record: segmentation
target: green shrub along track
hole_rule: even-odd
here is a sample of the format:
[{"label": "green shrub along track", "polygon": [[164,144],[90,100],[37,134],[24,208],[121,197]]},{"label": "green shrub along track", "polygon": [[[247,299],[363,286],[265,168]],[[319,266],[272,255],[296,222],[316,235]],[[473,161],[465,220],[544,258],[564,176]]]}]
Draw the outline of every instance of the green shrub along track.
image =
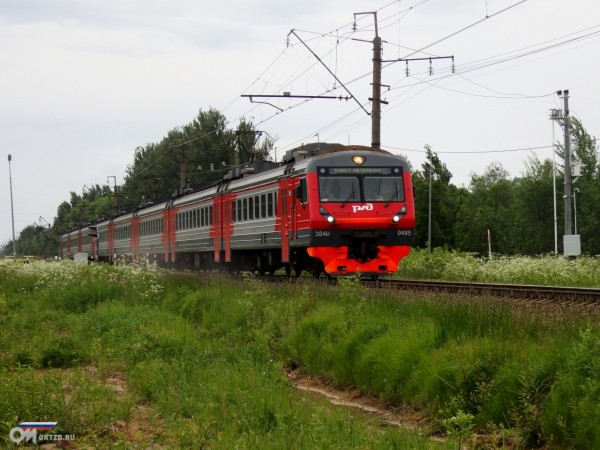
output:
[{"label": "green shrub along track", "polygon": [[[242,280],[158,271],[142,267],[80,266],[50,263],[0,267],[0,441],[7,442],[9,430],[22,420],[59,421],[61,432],[77,435],[77,446],[105,447],[214,448],[455,448],[461,442],[475,448],[600,448],[600,325],[595,314],[582,314],[574,308],[554,308],[557,314],[539,314],[530,308],[514,307],[530,300],[506,301],[486,294],[478,296],[441,292],[367,288],[356,278],[340,279],[333,285],[312,282],[271,285],[247,274]],[[369,429],[354,412],[333,412],[291,387],[285,369],[293,367],[338,387],[351,387],[388,405],[415,411],[428,419],[424,433],[450,436],[443,444],[401,430]]]}]

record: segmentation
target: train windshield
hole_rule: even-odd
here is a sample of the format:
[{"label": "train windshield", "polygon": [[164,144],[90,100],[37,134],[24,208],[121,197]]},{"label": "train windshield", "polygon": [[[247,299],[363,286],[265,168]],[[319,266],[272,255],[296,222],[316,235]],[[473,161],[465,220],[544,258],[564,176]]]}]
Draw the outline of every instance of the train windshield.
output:
[{"label": "train windshield", "polygon": [[402,172],[401,168],[374,168],[318,168],[320,201],[325,202],[380,202],[405,201]]}]

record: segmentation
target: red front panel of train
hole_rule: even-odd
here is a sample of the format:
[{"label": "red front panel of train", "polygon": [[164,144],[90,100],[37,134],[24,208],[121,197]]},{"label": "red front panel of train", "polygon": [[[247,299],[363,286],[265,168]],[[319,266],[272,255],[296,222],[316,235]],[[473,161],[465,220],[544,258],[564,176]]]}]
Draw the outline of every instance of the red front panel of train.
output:
[{"label": "red front panel of train", "polygon": [[413,240],[415,221],[411,174],[402,172],[401,168],[336,168],[326,167],[317,172],[308,174],[308,192],[311,217],[310,227],[311,235],[307,251],[309,255],[321,259],[325,267],[325,271],[331,274],[343,274],[359,271],[363,273],[391,273],[397,270],[399,261],[408,255]]}]

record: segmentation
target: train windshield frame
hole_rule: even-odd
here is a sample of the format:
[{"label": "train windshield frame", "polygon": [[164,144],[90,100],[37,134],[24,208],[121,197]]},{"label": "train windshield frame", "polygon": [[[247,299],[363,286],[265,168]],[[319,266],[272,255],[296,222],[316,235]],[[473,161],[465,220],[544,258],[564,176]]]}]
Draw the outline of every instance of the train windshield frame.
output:
[{"label": "train windshield frame", "polygon": [[394,201],[401,202],[405,201],[404,180],[402,167],[317,167],[319,186],[319,197],[321,202],[389,202]]}]

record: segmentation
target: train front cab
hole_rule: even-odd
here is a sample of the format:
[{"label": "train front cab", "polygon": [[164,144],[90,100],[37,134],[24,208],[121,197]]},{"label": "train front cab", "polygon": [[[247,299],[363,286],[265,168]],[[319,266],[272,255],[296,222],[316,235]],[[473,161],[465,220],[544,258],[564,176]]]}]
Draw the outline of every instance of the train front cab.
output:
[{"label": "train front cab", "polygon": [[385,152],[364,148],[334,153],[312,160],[307,167],[308,203],[310,210],[310,235],[307,254],[322,262],[322,270],[331,275],[345,275],[358,272],[365,275],[378,275],[395,273],[402,258],[408,256],[413,239],[415,221],[411,174],[408,164],[404,159]]}]

